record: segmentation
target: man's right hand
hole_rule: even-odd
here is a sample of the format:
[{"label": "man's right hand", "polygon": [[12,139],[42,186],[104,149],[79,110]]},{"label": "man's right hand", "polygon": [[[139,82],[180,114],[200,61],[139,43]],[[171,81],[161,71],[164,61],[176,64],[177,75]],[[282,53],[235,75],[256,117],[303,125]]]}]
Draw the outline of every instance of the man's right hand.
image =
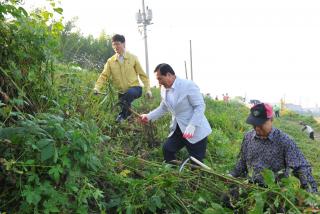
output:
[{"label": "man's right hand", "polygon": [[100,93],[97,89],[93,89],[94,93],[93,91],[94,95],[98,95]]},{"label": "man's right hand", "polygon": [[153,97],[152,94],[151,90],[150,90],[146,92],[146,96],[150,99]]},{"label": "man's right hand", "polygon": [[141,114],[140,117],[140,122],[144,124],[147,124],[149,121],[147,114]]}]

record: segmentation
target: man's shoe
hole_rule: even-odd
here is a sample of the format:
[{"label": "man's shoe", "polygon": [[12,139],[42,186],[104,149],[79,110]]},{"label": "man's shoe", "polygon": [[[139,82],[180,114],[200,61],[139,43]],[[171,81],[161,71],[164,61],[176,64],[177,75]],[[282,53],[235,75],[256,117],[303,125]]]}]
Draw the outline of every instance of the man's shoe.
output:
[{"label": "man's shoe", "polygon": [[118,115],[117,119],[116,117],[116,122],[121,123],[124,121],[124,117],[123,119],[122,115]]}]

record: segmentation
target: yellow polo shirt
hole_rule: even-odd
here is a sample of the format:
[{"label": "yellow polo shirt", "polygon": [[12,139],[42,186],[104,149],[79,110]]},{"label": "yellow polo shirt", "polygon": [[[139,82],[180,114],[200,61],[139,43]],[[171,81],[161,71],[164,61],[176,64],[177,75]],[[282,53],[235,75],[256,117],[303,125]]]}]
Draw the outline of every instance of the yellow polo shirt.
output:
[{"label": "yellow polo shirt", "polygon": [[138,76],[144,84],[146,91],[150,91],[150,84],[149,80],[147,76],[143,70],[136,56],[126,51],[123,57],[124,59],[122,63],[119,60],[117,54],[113,55],[112,57],[108,59],[106,65],[105,63],[104,69],[100,75],[95,85],[95,89],[99,91],[108,79],[111,77],[113,85],[121,92],[125,92],[131,87],[136,86],[140,86]]}]

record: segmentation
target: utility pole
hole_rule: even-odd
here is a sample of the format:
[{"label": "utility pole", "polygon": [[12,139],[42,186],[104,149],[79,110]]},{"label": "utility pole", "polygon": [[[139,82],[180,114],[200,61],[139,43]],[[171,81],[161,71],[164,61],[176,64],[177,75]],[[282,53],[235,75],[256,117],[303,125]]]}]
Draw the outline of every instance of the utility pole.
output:
[{"label": "utility pole", "polygon": [[192,60],[192,44],[190,39],[190,63],[191,75],[191,79],[193,82],[193,73]]},{"label": "utility pole", "polygon": [[152,10],[147,7],[145,8],[144,0],[142,0],[142,14],[140,10],[136,14],[136,19],[138,26],[138,28],[142,28],[145,47],[145,51],[146,69],[146,73],[149,78],[149,66],[148,53],[147,34],[147,26],[153,24],[152,22],[151,24],[152,16]]},{"label": "utility pole", "polygon": [[187,79],[188,79],[187,66],[186,61],[184,61],[185,69],[186,80]]}]

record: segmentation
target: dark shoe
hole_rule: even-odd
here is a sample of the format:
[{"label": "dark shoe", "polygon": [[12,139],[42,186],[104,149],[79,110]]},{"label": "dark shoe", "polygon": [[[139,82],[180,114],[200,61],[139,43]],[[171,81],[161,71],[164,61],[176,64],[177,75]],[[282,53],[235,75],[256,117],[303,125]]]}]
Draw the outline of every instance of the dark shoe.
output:
[{"label": "dark shoe", "polygon": [[121,116],[123,115],[118,115],[116,119],[116,122],[120,123],[124,122],[125,119]]}]

